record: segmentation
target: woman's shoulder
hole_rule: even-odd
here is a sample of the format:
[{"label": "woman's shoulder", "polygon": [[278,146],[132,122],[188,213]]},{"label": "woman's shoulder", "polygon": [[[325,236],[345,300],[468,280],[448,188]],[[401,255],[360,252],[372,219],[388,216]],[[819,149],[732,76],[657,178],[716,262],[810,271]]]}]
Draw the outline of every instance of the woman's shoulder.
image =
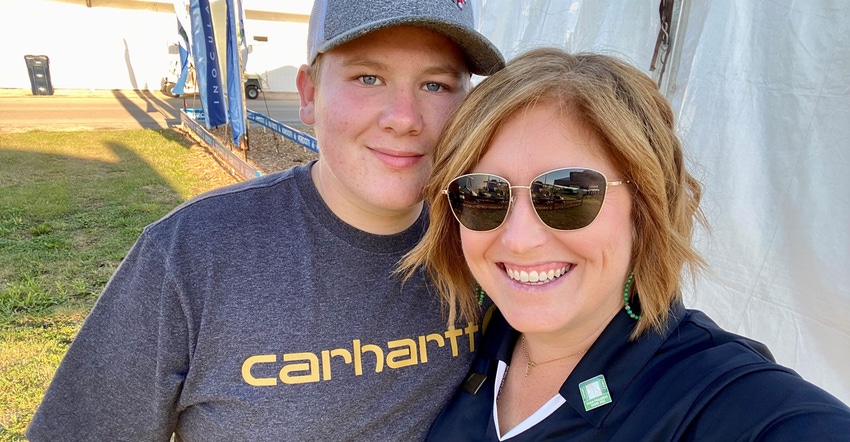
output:
[{"label": "woman's shoulder", "polygon": [[[772,378],[776,381],[802,379],[794,371],[777,363],[767,346],[756,340],[723,329],[704,313],[697,310],[686,310],[675,327],[670,330],[653,358],[655,364],[661,364],[664,372],[686,374],[692,386],[701,385],[722,390],[724,385],[746,379]],[[684,378],[679,377],[679,382],[683,382]]]},{"label": "woman's shoulder", "polygon": [[668,383],[688,382],[693,390],[691,408],[700,416],[692,421],[691,434],[716,435],[719,429],[728,434],[750,434],[761,440],[768,435],[781,435],[780,440],[805,440],[814,435],[827,436],[832,434],[847,438],[850,427],[850,409],[836,398],[798,375],[794,370],[776,363],[768,348],[758,341],[724,330],[702,312],[688,309],[676,329],[672,330],[658,354],[676,355],[668,360],[669,365],[665,371]]},{"label": "woman's shoulder", "polygon": [[718,352],[726,354],[733,354],[753,362],[775,362],[775,358],[766,345],[758,341],[726,330],[722,328],[706,314],[698,310],[687,309],[678,325],[667,338],[666,344],[672,346],[683,346],[697,353],[706,352]]}]

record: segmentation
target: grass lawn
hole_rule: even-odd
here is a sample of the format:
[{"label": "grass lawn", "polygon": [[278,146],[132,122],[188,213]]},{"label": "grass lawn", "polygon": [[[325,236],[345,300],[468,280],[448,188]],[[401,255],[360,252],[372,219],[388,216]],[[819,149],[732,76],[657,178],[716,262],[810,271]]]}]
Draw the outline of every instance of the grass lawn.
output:
[{"label": "grass lawn", "polygon": [[188,143],[176,132],[169,130],[129,130],[125,131],[41,132],[0,135],[0,441],[20,440],[58,364],[105,283],[146,225],[160,218],[181,202],[210,189],[236,182],[202,147]]}]

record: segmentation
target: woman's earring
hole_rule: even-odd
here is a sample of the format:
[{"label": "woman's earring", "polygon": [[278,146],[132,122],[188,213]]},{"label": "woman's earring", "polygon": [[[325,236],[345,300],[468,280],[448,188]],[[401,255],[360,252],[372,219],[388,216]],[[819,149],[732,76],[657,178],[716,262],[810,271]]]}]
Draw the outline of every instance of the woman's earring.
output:
[{"label": "woman's earring", "polygon": [[633,312],[630,306],[629,301],[629,294],[634,278],[633,272],[630,272],[630,274],[625,285],[625,288],[623,293],[623,297],[625,310],[630,317],[636,321],[640,319],[640,315]]},{"label": "woman's earring", "polygon": [[475,283],[474,288],[474,292],[477,298],[478,303],[479,307],[483,305],[484,298],[486,295],[486,293],[480,285],[476,282]]}]

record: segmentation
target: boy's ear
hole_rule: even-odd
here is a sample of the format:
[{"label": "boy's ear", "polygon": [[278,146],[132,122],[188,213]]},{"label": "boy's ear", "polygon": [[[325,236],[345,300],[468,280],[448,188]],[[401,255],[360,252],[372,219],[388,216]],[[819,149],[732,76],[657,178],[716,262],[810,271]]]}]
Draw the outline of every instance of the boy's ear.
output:
[{"label": "boy's ear", "polygon": [[296,85],[299,93],[300,103],[299,117],[302,122],[307,125],[313,125],[315,122],[315,108],[314,108],[316,88],[313,79],[308,73],[309,67],[303,64],[298,71],[296,79]]}]

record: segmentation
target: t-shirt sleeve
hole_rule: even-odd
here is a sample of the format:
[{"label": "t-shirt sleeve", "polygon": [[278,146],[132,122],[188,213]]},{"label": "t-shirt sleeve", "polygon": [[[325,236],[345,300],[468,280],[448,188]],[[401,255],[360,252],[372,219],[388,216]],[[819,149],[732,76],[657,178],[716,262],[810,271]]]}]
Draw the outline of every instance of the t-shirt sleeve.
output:
[{"label": "t-shirt sleeve", "polygon": [[27,436],[31,441],[48,440],[169,440],[177,420],[176,403],[188,369],[191,344],[185,306],[162,252],[145,231],[110,280],[62,361],[28,429]]}]

